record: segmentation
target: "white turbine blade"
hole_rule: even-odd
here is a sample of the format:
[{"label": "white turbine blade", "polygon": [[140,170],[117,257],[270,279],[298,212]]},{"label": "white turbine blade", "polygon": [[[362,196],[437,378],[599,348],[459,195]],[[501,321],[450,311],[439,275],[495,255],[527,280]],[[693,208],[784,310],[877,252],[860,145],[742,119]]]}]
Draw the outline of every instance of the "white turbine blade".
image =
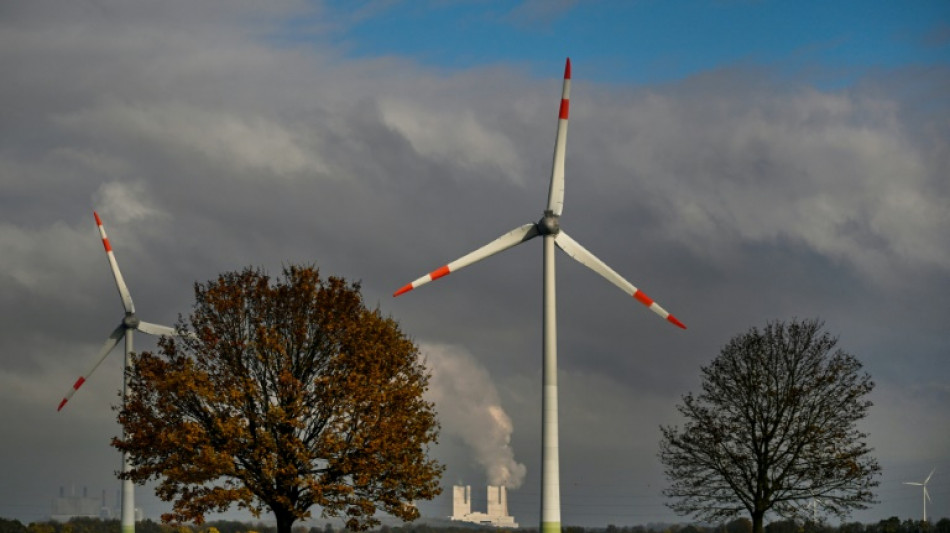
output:
[{"label": "white turbine blade", "polygon": [[413,289],[486,258],[501,252],[521,243],[540,235],[534,223],[521,226],[507,233],[476,250],[421,277],[397,290],[393,296],[398,296]]},{"label": "white turbine blade", "polygon": [[923,483],[915,482],[905,482],[902,484],[917,486],[921,486],[925,485]]},{"label": "white turbine blade", "polygon": [[177,336],[177,331],[173,328],[161,325],[140,321],[136,329],[145,333],[157,336]]},{"label": "white turbine blade", "polygon": [[93,364],[88,368],[86,372],[79,377],[63,398],[58,406],[57,411],[61,410],[72,396],[83,384],[99,366],[106,357],[125,335],[125,324],[120,324],[110,335],[95,359]]},{"label": "white turbine blade", "polygon": [[928,501],[932,501],[927,490],[926,486],[924,486],[923,493],[924,491],[924,495]]},{"label": "white turbine blade", "polygon": [[571,63],[568,57],[565,67],[557,132],[553,159],[552,172],[547,209],[555,215],[560,216],[563,210],[565,178],[565,156],[568,125],[571,76]]},{"label": "white turbine blade", "polygon": [[110,243],[108,239],[101,220],[98,214],[94,211],[95,218],[103,243],[115,280],[126,313],[130,314],[134,314],[135,310],[130,293],[126,285],[119,269]]},{"label": "white turbine blade", "polygon": [[925,485],[928,483],[932,476],[935,470],[934,468],[924,481],[923,484]]},{"label": "white turbine blade", "polygon": [[555,243],[570,256],[582,264],[593,270],[663,318],[682,329],[686,329],[685,325],[624,278],[570,237],[562,230],[556,236]]}]

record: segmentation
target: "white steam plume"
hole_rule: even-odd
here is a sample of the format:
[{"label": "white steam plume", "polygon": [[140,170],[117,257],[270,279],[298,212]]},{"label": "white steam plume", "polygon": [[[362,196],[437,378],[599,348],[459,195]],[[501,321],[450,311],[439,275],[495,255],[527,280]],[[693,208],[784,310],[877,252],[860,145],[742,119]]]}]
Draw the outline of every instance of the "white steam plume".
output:
[{"label": "white steam plume", "polygon": [[427,399],[434,402],[442,427],[442,431],[459,437],[471,448],[477,462],[485,468],[489,484],[517,488],[524,482],[526,467],[514,460],[514,453],[510,445],[510,439],[513,429],[511,420],[500,404],[498,393],[487,372],[465,349],[452,345],[420,343],[421,352],[432,374]]}]

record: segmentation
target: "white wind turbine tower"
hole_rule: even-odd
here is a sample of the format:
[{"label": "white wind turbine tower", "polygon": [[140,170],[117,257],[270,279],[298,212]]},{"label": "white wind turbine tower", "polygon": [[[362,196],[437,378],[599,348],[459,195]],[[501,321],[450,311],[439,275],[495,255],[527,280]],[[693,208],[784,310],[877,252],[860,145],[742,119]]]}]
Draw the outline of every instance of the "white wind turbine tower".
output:
[{"label": "white wind turbine tower", "polygon": [[931,472],[923,482],[904,482],[905,485],[921,486],[923,494],[923,522],[927,522],[926,507],[927,501],[930,500],[929,494],[927,490],[927,485],[933,474],[935,470],[933,468]]},{"label": "white wind turbine tower", "polygon": [[813,522],[818,523],[818,505],[823,502],[814,496],[811,502]]},{"label": "white wind turbine tower", "polygon": [[556,245],[571,257],[599,274],[663,318],[681,328],[686,329],[682,323],[561,230],[559,220],[563,208],[564,188],[565,150],[568,120],[571,73],[570,58],[566,62],[547,208],[539,222],[526,224],[511,231],[482,247],[400,288],[393,296],[398,296],[422,285],[539,236],[543,236],[543,363],[542,444],[541,533],[561,533],[560,516],[556,344],[555,264],[554,250]]},{"label": "white wind turbine tower", "polygon": [[[119,325],[114,329],[91,365],[76,381],[61,401],[57,410],[61,410],[73,395],[99,366],[120,341],[125,337],[125,360],[123,378],[123,404],[130,393],[125,373],[131,368],[131,354],[133,350],[133,331],[136,330],[156,336],[166,336],[177,335],[174,328],[141,321],[136,315],[131,296],[118,267],[116,260],[99,215],[94,211],[95,218],[122,302],[125,311],[125,315]],[[122,488],[121,533],[134,533],[135,526],[134,511],[134,483],[130,480],[123,480]],[[127,454],[123,453],[123,472],[127,472],[130,467]]]}]

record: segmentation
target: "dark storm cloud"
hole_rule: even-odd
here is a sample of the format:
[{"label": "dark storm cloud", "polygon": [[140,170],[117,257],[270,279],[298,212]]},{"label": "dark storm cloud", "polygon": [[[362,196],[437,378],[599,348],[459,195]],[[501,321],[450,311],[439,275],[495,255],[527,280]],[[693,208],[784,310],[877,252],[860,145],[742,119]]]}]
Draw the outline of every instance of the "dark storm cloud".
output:
[{"label": "dark storm cloud", "polygon": [[[284,263],[315,262],[327,273],[362,280],[367,301],[393,315],[416,340],[471,355],[495,381],[501,405],[513,421],[513,461],[527,465],[525,484],[510,495],[513,513],[525,524],[537,513],[540,389],[540,242],[533,241],[398,299],[390,298],[397,287],[541,215],[551,163],[561,72],[536,80],[503,65],[455,73],[435,72],[401,59],[346,61],[318,44],[277,42],[280,18],[310,8],[293,3],[232,3],[132,6],[109,2],[31,3],[8,4],[0,21],[0,66],[11,81],[0,85],[0,180],[0,276],[4,329],[0,419],[15,437],[0,444],[7,479],[0,496],[34,520],[46,511],[28,502],[46,501],[71,481],[105,489],[118,462],[106,443],[117,430],[110,409],[121,380],[118,350],[58,416],[53,407],[122,315],[90,211],[99,210],[142,319],[169,324],[191,307],[192,283],[253,264],[277,271]],[[582,65],[575,66],[563,226],[568,233],[688,324],[687,332],[673,328],[564,255],[558,258],[563,493],[567,502],[612,495],[617,484],[630,483],[629,497],[607,508],[602,518],[629,524],[670,518],[658,493],[664,482],[654,456],[659,424],[676,423],[674,404],[697,385],[699,371],[731,336],[772,319],[820,316],[881,383],[870,429],[883,463],[942,460],[950,432],[945,413],[950,282],[948,154],[946,69],[896,71],[868,77],[847,90],[823,90],[774,79],[768,71],[727,69],[656,87],[607,86],[584,80]],[[484,484],[484,472],[462,443],[446,438],[437,453],[450,466],[445,481]],[[155,517],[162,504],[140,489],[147,515]],[[584,523],[583,508],[565,506],[566,523]],[[896,439],[912,429],[921,437],[918,449]],[[42,471],[24,469],[23,454],[42,459]],[[140,334],[136,346],[149,350],[155,343]],[[628,515],[630,501],[642,502],[638,516]],[[443,500],[431,512],[447,513]]]}]

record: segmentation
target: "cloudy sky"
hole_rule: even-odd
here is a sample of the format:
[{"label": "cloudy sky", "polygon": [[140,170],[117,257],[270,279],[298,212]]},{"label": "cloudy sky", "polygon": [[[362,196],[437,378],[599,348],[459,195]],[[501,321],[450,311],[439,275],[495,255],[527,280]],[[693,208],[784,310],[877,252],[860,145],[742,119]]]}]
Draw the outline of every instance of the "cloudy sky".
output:
[{"label": "cloudy sky", "polygon": [[[538,524],[541,374],[541,243],[534,241],[394,300],[394,289],[519,225],[539,219],[546,200],[564,61],[573,60],[564,229],[688,325],[686,332],[672,327],[563,254],[558,259],[562,522],[587,526],[681,520],[664,507],[662,469],[656,457],[660,424],[679,424],[675,406],[730,337],[772,320],[819,317],[878,383],[865,427],[883,469],[878,504],[853,519],[920,518],[920,491],[900,483],[922,479],[934,468],[929,516],[950,516],[950,6],[947,2],[557,1],[178,1],[154,2],[24,0],[0,3],[0,217],[0,425],[0,515],[28,521],[46,518],[60,487],[115,497],[119,457],[107,444],[118,431],[112,410],[122,381],[118,349],[60,413],[55,406],[123,315],[92,212],[100,213],[142,320],[170,324],[191,308],[193,283],[253,264],[275,272],[290,263],[316,263],[324,272],[362,281],[366,300],[396,318],[424,350],[435,374],[432,394],[443,417],[443,439],[433,453],[447,465],[444,496],[422,506],[428,516],[450,515],[452,483],[472,484],[477,509],[491,475],[523,481],[509,496],[511,513],[524,525]],[[136,494],[146,516],[156,518],[166,507],[145,487]],[[152,349],[155,342],[138,334],[136,349]]]}]

